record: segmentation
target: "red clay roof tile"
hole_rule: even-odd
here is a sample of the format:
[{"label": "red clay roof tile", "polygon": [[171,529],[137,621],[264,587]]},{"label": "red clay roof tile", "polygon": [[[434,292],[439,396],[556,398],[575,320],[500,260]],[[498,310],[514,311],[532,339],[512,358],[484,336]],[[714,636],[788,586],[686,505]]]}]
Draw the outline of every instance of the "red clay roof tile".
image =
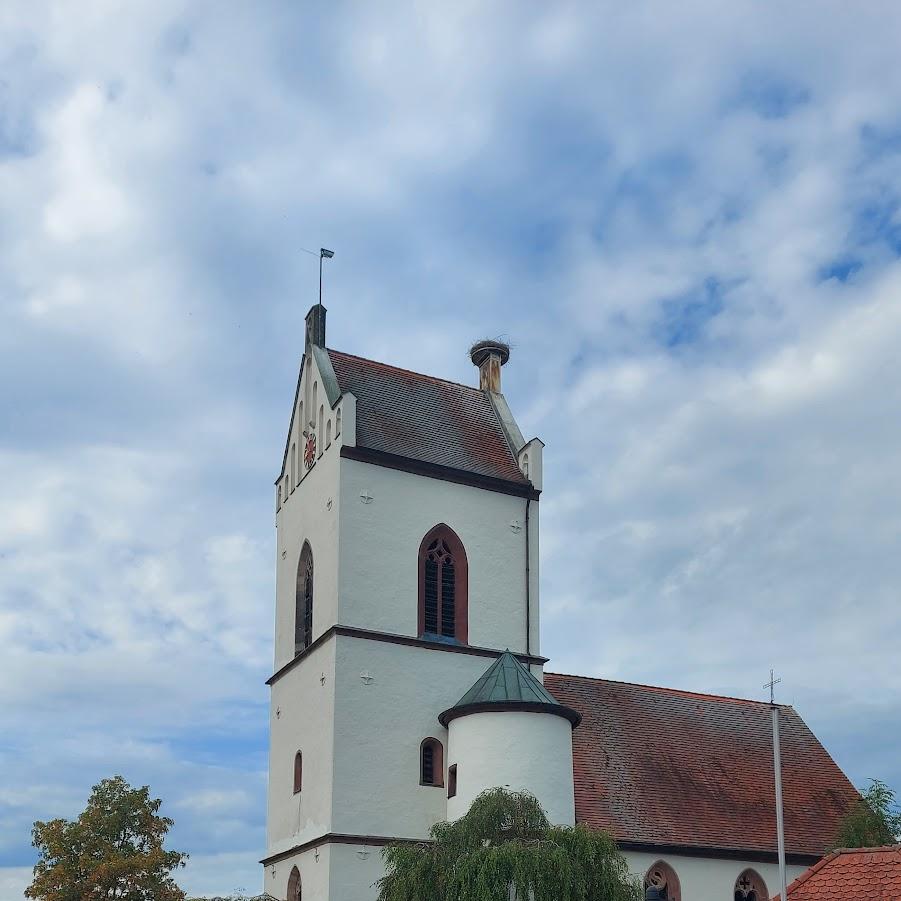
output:
[{"label": "red clay roof tile", "polygon": [[[543,684],[562,703],[583,715],[582,725],[573,733],[576,821],[609,831],[621,842],[769,852],[776,848],[770,705],[766,703],[583,677],[547,673]],[[822,855],[835,838],[840,819],[859,795],[792,707],[781,706],[781,726],[786,847],[789,854]]]},{"label": "red clay roof tile", "polygon": [[[901,897],[901,845],[879,848],[857,849],[842,849],[831,854],[809,869],[787,887],[788,901],[899,901]],[[774,901],[782,896],[776,895]]]},{"label": "red clay roof tile", "polygon": [[353,393],[357,400],[357,446],[523,484],[527,482],[518,466],[492,402],[485,391],[328,349],[329,355],[341,390]]}]

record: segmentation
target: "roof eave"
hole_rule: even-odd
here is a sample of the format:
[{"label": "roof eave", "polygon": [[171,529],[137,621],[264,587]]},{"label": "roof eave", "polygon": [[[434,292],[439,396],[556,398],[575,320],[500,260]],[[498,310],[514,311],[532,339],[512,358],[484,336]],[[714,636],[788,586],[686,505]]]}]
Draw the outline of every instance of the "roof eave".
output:
[{"label": "roof eave", "polygon": [[498,702],[479,702],[454,706],[442,712],[437,719],[445,729],[452,720],[469,715],[481,713],[524,712],[553,715],[563,718],[569,721],[573,729],[577,728],[582,719],[581,714],[572,709],[560,704],[550,704],[538,702],[516,701],[502,701]]}]

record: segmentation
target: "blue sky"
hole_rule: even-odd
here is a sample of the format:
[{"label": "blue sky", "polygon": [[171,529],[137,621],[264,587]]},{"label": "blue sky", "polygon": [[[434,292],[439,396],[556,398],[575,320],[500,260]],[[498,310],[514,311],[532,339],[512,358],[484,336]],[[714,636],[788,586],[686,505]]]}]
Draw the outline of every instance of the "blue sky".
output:
[{"label": "blue sky", "polygon": [[857,785],[876,775],[899,788],[901,517],[901,71],[896,63],[901,7],[891,2],[610,4],[529,3],[377,4],[206,3],[78,3],[7,2],[0,11],[0,503],[0,901],[19,897],[31,871],[30,823],[79,811],[93,782],[114,772],[151,787],[177,822],[172,844],[193,854],[182,883],[193,893],[259,889],[264,833],[267,701],[273,597],[273,481],[278,471],[302,343],[303,314],[316,296],[316,260],[300,248],[334,247],[326,278],[331,345],[472,384],[466,348],[477,336],[506,335],[514,346],[504,388],[525,432],[547,441],[542,520],[542,643],[552,669],[759,698],[771,664],[784,678],[780,687]]}]

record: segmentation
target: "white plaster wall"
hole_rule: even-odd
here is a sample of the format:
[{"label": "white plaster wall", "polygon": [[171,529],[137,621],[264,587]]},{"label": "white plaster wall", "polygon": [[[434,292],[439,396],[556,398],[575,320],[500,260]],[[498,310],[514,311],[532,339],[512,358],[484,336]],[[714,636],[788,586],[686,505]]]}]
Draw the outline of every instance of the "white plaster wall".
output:
[{"label": "white plaster wall", "polygon": [[[670,855],[654,855],[642,852],[625,852],[631,873],[642,880],[650,867],[658,861],[664,861],[675,871],[680,881],[682,901],[733,901],[735,881],[744,870],[750,868],[755,870],[765,882],[770,897],[781,891],[777,865],[736,860],[728,860]],[[802,866],[786,866],[787,883],[798,877],[806,868]]]},{"label": "white plaster wall", "polygon": [[[333,844],[331,848],[330,861],[331,901],[375,901],[378,893],[374,883],[384,875],[385,870],[380,847],[361,845]],[[307,901],[306,894],[303,901]]]},{"label": "white plaster wall", "polygon": [[[301,875],[302,896],[305,901],[335,901],[343,896],[330,893],[329,885],[333,854],[336,846],[326,844],[318,847],[318,856],[314,848],[264,868],[264,891],[280,901],[286,901],[288,882],[292,868],[296,865]],[[371,895],[369,901],[374,901],[376,895]]]},{"label": "white plaster wall", "polygon": [[274,664],[276,670],[294,658],[296,582],[298,564],[304,541],[309,540],[313,553],[314,581],[313,634],[314,639],[337,622],[338,534],[340,447],[333,439],[332,445],[321,457],[282,507],[276,517],[277,535],[275,656]]},{"label": "white plaster wall", "polygon": [[574,825],[574,798],[572,756],[572,730],[569,721],[559,716],[539,713],[506,711],[471,714],[449,722],[449,746],[448,765],[457,765],[457,795],[448,799],[448,818],[454,820],[465,814],[476,797],[485,789],[505,787],[513,791],[528,791],[538,799],[553,824]]},{"label": "white plaster wall", "polygon": [[[525,652],[525,499],[345,459],[342,463],[340,536],[342,560],[339,587],[338,618],[344,624],[413,636],[417,635],[418,553],[423,536],[437,523],[444,522],[458,534],[465,548],[469,567],[469,644]],[[538,502],[530,504],[531,548],[531,653],[538,654]],[[368,504],[360,501],[364,492],[373,498]],[[519,532],[511,529],[511,521],[519,524]]]},{"label": "white plaster wall", "polygon": [[[335,721],[335,777],[333,816],[335,832],[403,838],[425,838],[433,823],[446,819],[446,788],[419,785],[419,753],[422,740],[430,735],[439,739],[445,748],[445,772],[447,764],[447,732],[438,722],[438,714],[455,703],[493,662],[494,658],[418,648],[343,636],[337,637],[337,691]],[[360,677],[362,672],[373,678],[367,685]]]},{"label": "white plaster wall", "polygon": [[[270,752],[267,831],[267,856],[282,852],[331,831],[334,729],[332,712],[335,704],[335,643],[327,640],[272,685],[270,716]],[[303,755],[302,792],[293,794],[294,756],[299,749]]]}]

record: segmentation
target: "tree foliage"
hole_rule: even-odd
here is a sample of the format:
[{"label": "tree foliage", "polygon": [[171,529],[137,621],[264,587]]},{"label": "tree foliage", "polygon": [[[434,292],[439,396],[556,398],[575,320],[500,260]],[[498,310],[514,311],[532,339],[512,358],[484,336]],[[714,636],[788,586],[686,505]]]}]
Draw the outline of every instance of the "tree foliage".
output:
[{"label": "tree foliage", "polygon": [[124,899],[128,901],[184,901],[185,896],[172,879],[171,872],[183,865],[188,855],[163,849],[163,842],[174,821],[158,815],[162,801],[150,798],[149,787],[134,789],[120,776],[102,781],[93,788],[85,810],[73,821],[62,819],[34,823],[33,843],[41,855],[34,869],[34,880],[25,893],[26,897],[46,901],[93,901],[97,899]]},{"label": "tree foliage", "polygon": [[869,787],[853,806],[841,823],[839,832],[833,848],[854,848],[886,846],[896,843],[901,835],[901,812],[895,803],[895,794],[889,787],[879,780],[871,779]]},{"label": "tree foliage", "polygon": [[626,862],[609,835],[580,826],[574,828],[551,826],[537,799],[526,793],[514,793],[498,788],[483,793],[474,801],[468,814],[453,823],[439,823],[431,829],[432,842],[389,846],[383,851],[387,873],[379,882],[379,901],[508,901],[512,897],[534,901],[633,901],[640,897],[638,887],[629,874]]}]

